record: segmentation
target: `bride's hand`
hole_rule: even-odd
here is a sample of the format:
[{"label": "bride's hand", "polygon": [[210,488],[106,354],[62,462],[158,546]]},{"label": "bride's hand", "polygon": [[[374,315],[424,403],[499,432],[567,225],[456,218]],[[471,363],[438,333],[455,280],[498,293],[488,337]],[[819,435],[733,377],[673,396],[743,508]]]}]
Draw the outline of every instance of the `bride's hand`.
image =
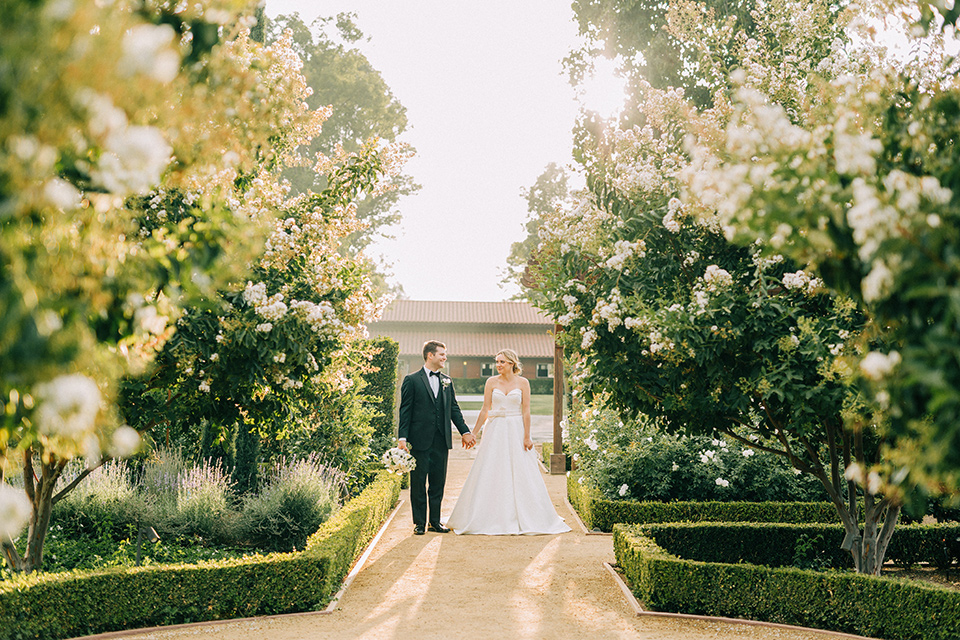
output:
[{"label": "bride's hand", "polygon": [[523,443],[525,451],[526,450],[531,450],[534,448],[534,444],[531,438],[527,437],[525,437]]}]

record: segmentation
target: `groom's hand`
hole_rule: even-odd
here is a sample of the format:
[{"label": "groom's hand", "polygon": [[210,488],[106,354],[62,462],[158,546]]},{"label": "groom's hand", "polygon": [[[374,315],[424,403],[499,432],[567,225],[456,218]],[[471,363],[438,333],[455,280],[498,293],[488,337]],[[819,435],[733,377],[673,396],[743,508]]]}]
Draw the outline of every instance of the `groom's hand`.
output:
[{"label": "groom's hand", "polygon": [[468,433],[462,435],[462,444],[463,448],[468,449],[472,448],[476,443],[476,438],[472,433],[468,432]]}]

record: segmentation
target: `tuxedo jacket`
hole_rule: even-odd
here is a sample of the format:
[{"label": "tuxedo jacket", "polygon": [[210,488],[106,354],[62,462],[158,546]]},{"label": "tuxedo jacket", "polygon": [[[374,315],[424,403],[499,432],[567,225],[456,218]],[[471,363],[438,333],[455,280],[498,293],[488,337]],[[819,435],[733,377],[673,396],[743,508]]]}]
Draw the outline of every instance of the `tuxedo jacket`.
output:
[{"label": "tuxedo jacket", "polygon": [[469,432],[455,397],[455,393],[451,378],[441,373],[440,378],[439,394],[442,405],[439,406],[431,388],[426,371],[422,368],[404,377],[401,385],[399,415],[398,438],[405,438],[410,448],[419,450],[429,448],[438,429],[437,410],[441,411],[440,428],[448,449],[452,448],[451,424],[455,425],[461,435]]}]

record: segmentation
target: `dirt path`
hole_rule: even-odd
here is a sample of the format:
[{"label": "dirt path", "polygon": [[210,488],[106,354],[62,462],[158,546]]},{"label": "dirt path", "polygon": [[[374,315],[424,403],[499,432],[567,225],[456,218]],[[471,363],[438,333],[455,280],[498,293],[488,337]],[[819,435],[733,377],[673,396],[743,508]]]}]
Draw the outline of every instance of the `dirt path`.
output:
[{"label": "dirt path", "polygon": [[[558,536],[487,537],[440,534],[413,535],[409,503],[404,492],[404,503],[333,614],[301,614],[223,622],[138,633],[123,632],[123,638],[163,639],[270,640],[362,640],[519,639],[589,639],[698,640],[710,638],[824,640],[829,634],[696,620],[637,617],[602,562],[614,562],[611,537],[584,535],[565,503],[565,477],[544,476],[558,512],[575,530]],[[452,452],[444,506],[447,513],[452,509],[472,462],[472,453],[456,449]]]}]

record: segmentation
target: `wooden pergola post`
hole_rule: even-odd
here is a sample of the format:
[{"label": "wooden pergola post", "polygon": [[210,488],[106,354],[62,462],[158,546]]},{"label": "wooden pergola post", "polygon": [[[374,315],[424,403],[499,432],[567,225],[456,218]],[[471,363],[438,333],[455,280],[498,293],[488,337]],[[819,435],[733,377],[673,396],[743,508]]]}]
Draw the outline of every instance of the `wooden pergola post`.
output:
[{"label": "wooden pergola post", "polygon": [[563,349],[557,339],[562,326],[555,323],[554,333],[555,339],[554,362],[554,418],[553,451],[550,457],[550,474],[566,474],[566,457],[563,451],[562,421],[563,417],[564,381]]}]

